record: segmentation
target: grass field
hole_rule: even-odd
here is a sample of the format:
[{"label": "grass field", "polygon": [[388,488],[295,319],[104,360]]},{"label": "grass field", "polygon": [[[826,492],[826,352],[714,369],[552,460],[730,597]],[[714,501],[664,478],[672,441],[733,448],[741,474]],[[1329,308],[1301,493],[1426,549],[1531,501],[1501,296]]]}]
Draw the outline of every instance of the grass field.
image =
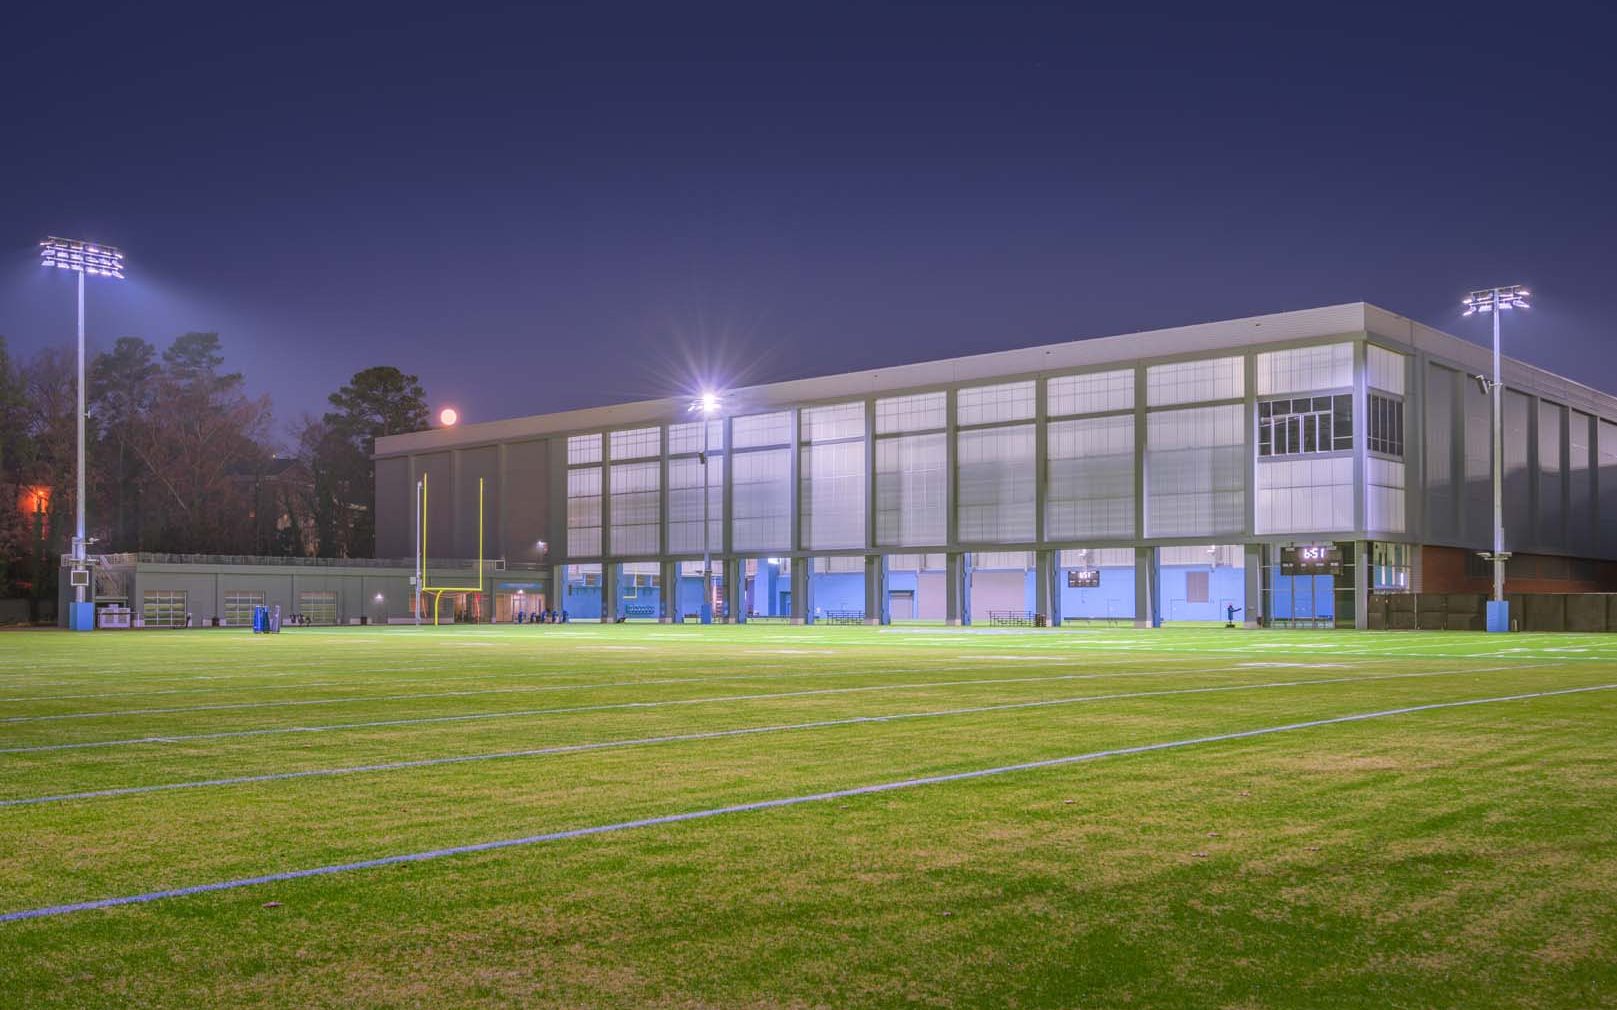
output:
[{"label": "grass field", "polygon": [[[619,626],[296,629],[262,638],[232,631],[0,634],[0,1007],[1232,1007],[1599,1007],[1617,1000],[1617,637],[1416,633]],[[146,900],[156,892],[327,868],[333,872]],[[349,864],[426,854],[433,858],[343,869]]]}]

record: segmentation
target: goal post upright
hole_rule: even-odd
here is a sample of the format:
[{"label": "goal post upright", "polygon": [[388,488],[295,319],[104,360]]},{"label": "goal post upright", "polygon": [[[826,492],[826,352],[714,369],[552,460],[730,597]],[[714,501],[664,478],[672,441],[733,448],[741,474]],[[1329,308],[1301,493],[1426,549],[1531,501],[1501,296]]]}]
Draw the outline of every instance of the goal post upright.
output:
[{"label": "goal post upright", "polygon": [[[418,601],[421,594],[432,594],[434,601],[433,625],[438,626],[439,605],[443,594],[451,592],[472,592],[480,595],[484,593],[485,478],[479,477],[478,511],[477,586],[431,586],[427,584],[427,557],[428,491],[427,474],[423,473],[419,483],[420,491],[419,499],[420,523],[418,534],[420,549],[417,560],[419,573],[418,584]],[[419,601],[416,617],[419,624]]]}]

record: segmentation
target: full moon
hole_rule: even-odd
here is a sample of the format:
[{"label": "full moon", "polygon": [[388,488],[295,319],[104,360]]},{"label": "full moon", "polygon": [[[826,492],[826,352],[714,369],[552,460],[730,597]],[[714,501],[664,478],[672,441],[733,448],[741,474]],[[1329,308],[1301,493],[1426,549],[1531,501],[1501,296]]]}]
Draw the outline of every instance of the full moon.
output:
[{"label": "full moon", "polygon": [[441,410],[439,416],[440,424],[447,427],[455,425],[458,421],[458,413],[453,407],[446,407]]}]

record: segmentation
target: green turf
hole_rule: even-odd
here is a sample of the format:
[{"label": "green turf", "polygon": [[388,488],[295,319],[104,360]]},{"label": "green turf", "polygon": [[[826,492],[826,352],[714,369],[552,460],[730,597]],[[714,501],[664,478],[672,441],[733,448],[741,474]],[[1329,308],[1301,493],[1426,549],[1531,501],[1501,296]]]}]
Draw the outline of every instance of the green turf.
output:
[{"label": "green turf", "polygon": [[[0,1007],[954,1006],[959,1007],[1597,1007],[1617,1002],[1617,689],[1393,716],[875,794],[0,925]],[[1182,630],[575,626],[298,630],[262,637],[231,631],[0,635],[0,913],[902,780],[1406,707],[1617,684],[1617,637]],[[593,749],[215,786],[199,781],[598,744]],[[180,788],[97,798],[82,793],[162,785]]]}]

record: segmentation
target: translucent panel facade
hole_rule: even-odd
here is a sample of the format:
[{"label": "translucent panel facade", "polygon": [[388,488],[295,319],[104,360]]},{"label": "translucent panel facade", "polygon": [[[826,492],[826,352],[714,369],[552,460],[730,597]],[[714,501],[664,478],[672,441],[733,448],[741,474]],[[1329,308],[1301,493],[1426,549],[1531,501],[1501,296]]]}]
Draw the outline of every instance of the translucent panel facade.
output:
[{"label": "translucent panel facade", "polygon": [[1036,489],[1035,484],[1034,429],[1031,424],[960,432],[958,436],[958,493],[957,518],[959,538],[964,543],[995,543],[1029,541],[1035,538]]},{"label": "translucent panel facade", "polygon": [[1147,369],[1147,402],[1150,407],[1204,401],[1240,398],[1245,392],[1243,359],[1237,356],[1153,366]]},{"label": "translucent panel facade", "polygon": [[[1597,447],[1598,488],[1601,495],[1602,513],[1606,511],[1606,488],[1617,488],[1617,423],[1602,419],[1598,422]],[[1617,553],[1617,523],[1605,518],[1599,524],[1599,541],[1601,552],[1609,556]]]},{"label": "translucent panel facade", "polygon": [[792,495],[789,449],[738,452],[732,456],[732,545],[737,551],[785,550],[790,548]]},{"label": "translucent panel facade", "polygon": [[661,452],[660,439],[660,429],[656,427],[648,427],[622,431],[613,431],[609,437],[610,456],[613,461],[639,459],[658,456]]},{"label": "translucent panel facade", "polygon": [[[618,556],[641,556],[658,554],[660,546],[660,463],[656,461],[616,464],[610,467],[611,534],[609,546],[612,554]],[[655,434],[658,429],[649,429]]]},{"label": "translucent panel facade", "polygon": [[1047,381],[1047,415],[1056,416],[1096,413],[1132,409],[1134,405],[1135,373],[1132,369],[1053,377]]},{"label": "translucent panel facade", "polygon": [[733,418],[732,423],[732,446],[736,449],[783,445],[789,444],[791,439],[791,421],[789,412],[782,411],[772,413]]},{"label": "translucent panel facade", "polygon": [[[585,467],[567,471],[567,552],[569,556],[580,557],[596,556],[601,553],[602,527],[602,471],[600,467]],[[599,436],[595,442],[599,449]]]},{"label": "translucent panel facade", "polygon": [[1402,462],[1374,457],[1367,459],[1366,516],[1366,528],[1374,531],[1400,533],[1405,530],[1406,468]]},{"label": "translucent panel facade", "polygon": [[930,546],[945,544],[947,537],[947,493],[948,485],[946,436],[940,433],[880,439],[876,444],[876,515],[877,543],[883,546]]},{"label": "translucent panel facade", "polygon": [[[668,451],[672,455],[701,452],[704,448],[702,426],[701,422],[678,423],[668,427],[669,447]],[[707,443],[707,451],[716,453],[723,450],[723,422],[716,419],[708,422]]]},{"label": "translucent panel facade", "polygon": [[1366,345],[1366,358],[1367,384],[1372,388],[1400,395],[1405,394],[1406,382],[1406,360],[1404,355],[1373,345]]},{"label": "translucent panel facade", "polygon": [[1130,538],[1135,534],[1134,419],[1132,415],[1050,422],[1047,439],[1046,540],[1089,538],[1114,539]]},{"label": "translucent panel facade", "polygon": [[1568,454],[1569,465],[1568,482],[1568,546],[1580,546],[1588,542],[1592,532],[1591,524],[1596,513],[1591,465],[1591,419],[1589,415],[1572,410],[1569,421]]},{"label": "translucent panel facade", "polygon": [[1238,533],[1244,528],[1244,492],[1246,461],[1243,432],[1244,407],[1239,404],[1160,412],[1148,415],[1146,458],[1147,496],[1147,536],[1196,536],[1220,533]]},{"label": "translucent panel facade", "polygon": [[905,396],[883,398],[876,401],[875,429],[877,434],[918,432],[942,429],[946,426],[947,396],[942,391]]},{"label": "translucent panel facade", "polygon": [[[694,554],[703,552],[703,467],[696,457],[670,459],[668,474],[668,502],[669,518],[667,551],[676,554]],[[723,492],[724,456],[710,455],[707,470],[708,545],[711,551],[717,552],[723,549]]]},{"label": "translucent panel facade", "polygon": [[968,425],[1030,420],[1035,416],[1035,383],[1028,381],[977,387],[963,388],[957,393],[957,424]]},{"label": "translucent panel facade", "polygon": [[1349,343],[1329,345],[1260,353],[1255,356],[1255,374],[1256,394],[1260,396],[1294,393],[1325,392],[1347,389],[1353,387],[1353,345]]},{"label": "translucent panel facade", "polygon": [[805,446],[802,451],[801,532],[804,547],[811,549],[832,549],[864,546],[866,535],[865,524],[866,492],[864,441],[860,441]]},{"label": "translucent panel facade", "polygon": [[860,402],[808,408],[800,411],[801,439],[806,442],[819,442],[849,438],[862,438],[864,434],[865,404]]},{"label": "translucent panel facade", "polygon": [[1564,522],[1565,492],[1563,486],[1563,427],[1566,421],[1566,409],[1557,404],[1540,401],[1537,430],[1538,468],[1537,508],[1539,523],[1536,540],[1541,546],[1564,546]]},{"label": "translucent panel facade", "polygon": [[602,437],[600,433],[572,436],[567,439],[567,459],[569,465],[596,463],[602,461]]},{"label": "translucent panel facade", "polygon": [[1352,456],[1312,459],[1262,460],[1256,468],[1256,531],[1261,534],[1336,531],[1348,531],[1354,529],[1354,462]]}]

